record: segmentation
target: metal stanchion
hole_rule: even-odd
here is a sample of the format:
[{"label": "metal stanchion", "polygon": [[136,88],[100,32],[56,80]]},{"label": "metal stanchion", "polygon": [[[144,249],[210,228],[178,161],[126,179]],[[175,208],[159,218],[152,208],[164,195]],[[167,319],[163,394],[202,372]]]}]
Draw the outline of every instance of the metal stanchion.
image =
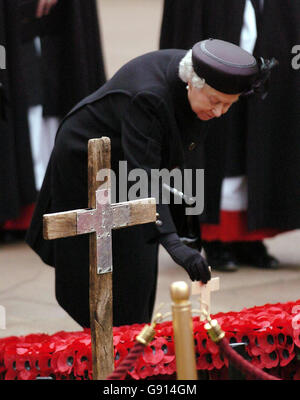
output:
[{"label": "metal stanchion", "polygon": [[186,282],[174,282],[171,286],[170,290],[173,303],[172,304],[173,323],[177,374],[177,380],[197,380],[197,374],[195,352],[193,329],[193,325],[191,307],[191,303],[189,299],[190,295],[190,289]]}]

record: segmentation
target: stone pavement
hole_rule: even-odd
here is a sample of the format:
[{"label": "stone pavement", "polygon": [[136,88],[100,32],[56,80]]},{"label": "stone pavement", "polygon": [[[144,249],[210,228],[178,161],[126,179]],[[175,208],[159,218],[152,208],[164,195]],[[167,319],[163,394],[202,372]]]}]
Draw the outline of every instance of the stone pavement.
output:
[{"label": "stone pavement", "polygon": [[[54,270],[44,265],[36,255],[23,243],[0,246],[0,304],[6,308],[7,319],[5,330],[0,330],[0,337],[5,337],[13,335],[24,335],[40,332],[51,334],[61,330],[72,331],[82,329],[59,306],[55,300],[54,277]],[[234,273],[217,273],[213,272],[213,276],[221,276],[221,286],[220,291],[212,294],[212,313],[231,310],[238,311],[245,307],[300,299],[300,231],[292,231],[266,241],[271,253],[278,257],[281,262],[280,268],[276,271],[268,271],[245,267]],[[162,0],[100,0],[100,15],[103,44],[108,77],[112,75],[121,65],[130,59],[145,52],[157,49],[161,16]],[[176,280],[184,280],[189,283],[188,276],[183,269],[175,264],[165,251],[161,248],[159,264],[160,268],[157,295],[157,306],[162,302],[166,302],[165,311],[170,309],[169,285]],[[193,299],[193,306],[197,309],[197,302]]]}]

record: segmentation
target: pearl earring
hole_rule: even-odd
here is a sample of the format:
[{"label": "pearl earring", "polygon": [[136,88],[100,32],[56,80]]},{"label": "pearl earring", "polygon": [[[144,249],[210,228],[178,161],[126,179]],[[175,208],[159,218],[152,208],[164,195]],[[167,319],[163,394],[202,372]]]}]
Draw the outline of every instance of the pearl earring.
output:
[{"label": "pearl earring", "polygon": [[186,88],[186,90],[189,90],[189,85],[187,85]]}]

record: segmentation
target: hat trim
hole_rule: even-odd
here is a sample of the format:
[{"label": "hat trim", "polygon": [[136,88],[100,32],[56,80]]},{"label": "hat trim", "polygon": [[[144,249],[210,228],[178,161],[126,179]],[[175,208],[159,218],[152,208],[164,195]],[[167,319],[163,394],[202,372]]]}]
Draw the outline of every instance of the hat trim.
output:
[{"label": "hat trim", "polygon": [[227,62],[211,53],[210,51],[206,49],[205,45],[206,41],[205,41],[200,44],[201,48],[206,55],[208,55],[218,61],[224,65],[234,66],[242,69],[251,67],[256,65],[256,60],[254,59],[253,63],[242,65],[237,64],[229,62]]}]

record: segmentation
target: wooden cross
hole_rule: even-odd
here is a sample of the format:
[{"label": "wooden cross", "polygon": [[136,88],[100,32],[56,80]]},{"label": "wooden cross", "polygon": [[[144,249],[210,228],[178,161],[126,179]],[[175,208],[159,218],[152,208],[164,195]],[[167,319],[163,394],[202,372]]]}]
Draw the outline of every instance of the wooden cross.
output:
[{"label": "wooden cross", "polygon": [[[44,215],[44,238],[49,240],[85,234],[90,234],[90,291],[89,289],[93,367],[93,380],[104,380],[114,369],[113,328],[112,303],[112,253],[111,230],[152,222],[156,222],[156,203],[154,198],[144,199],[114,204],[110,202],[111,183],[110,174],[110,138],[103,137],[99,139],[93,139],[88,141],[88,175],[89,209],[64,212]],[[106,176],[99,182],[99,172],[105,168]]]},{"label": "wooden cross", "polygon": [[[211,292],[214,291],[218,291],[220,288],[220,280],[217,276],[216,278],[212,278],[207,284],[204,284],[200,282],[192,282],[192,295],[200,295],[199,299],[200,305],[200,311],[205,311],[209,314],[210,314],[211,308]],[[201,312],[200,315],[200,320],[203,321],[206,319],[205,315],[206,314]]]}]

